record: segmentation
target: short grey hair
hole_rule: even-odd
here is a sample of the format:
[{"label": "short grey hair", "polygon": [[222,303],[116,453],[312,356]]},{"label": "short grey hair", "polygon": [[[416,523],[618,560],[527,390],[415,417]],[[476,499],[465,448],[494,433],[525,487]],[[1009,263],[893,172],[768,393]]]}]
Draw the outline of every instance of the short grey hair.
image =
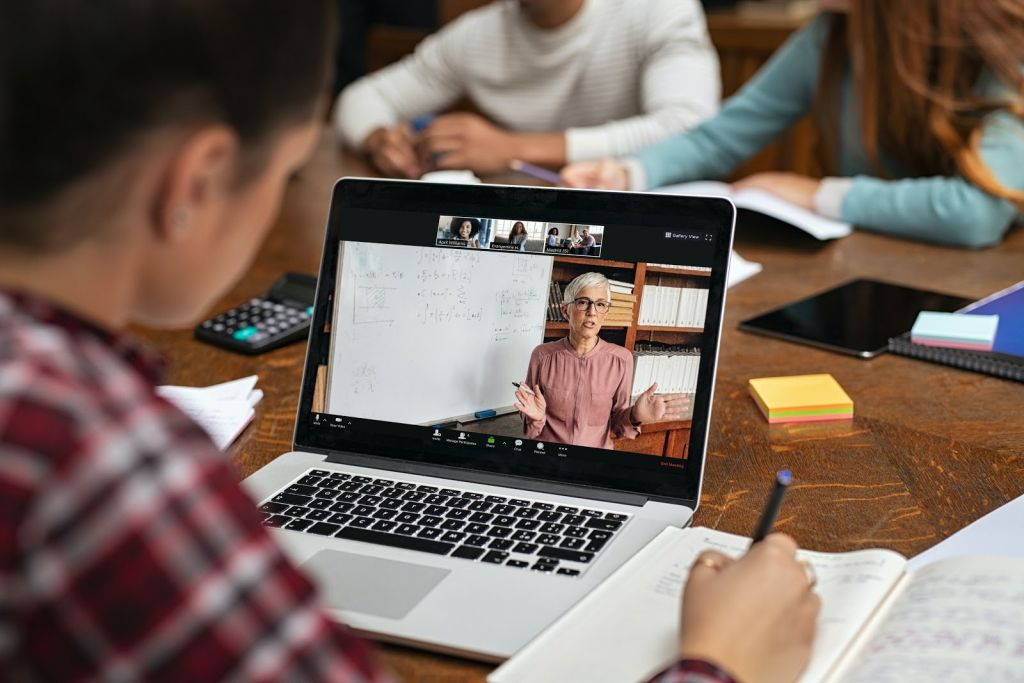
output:
[{"label": "short grey hair", "polygon": [[611,295],[610,284],[608,280],[603,274],[596,272],[588,272],[580,275],[573,279],[565,288],[563,292],[563,303],[569,303],[575,300],[579,295],[582,290],[593,287],[604,287],[608,293],[606,298],[611,300]]}]

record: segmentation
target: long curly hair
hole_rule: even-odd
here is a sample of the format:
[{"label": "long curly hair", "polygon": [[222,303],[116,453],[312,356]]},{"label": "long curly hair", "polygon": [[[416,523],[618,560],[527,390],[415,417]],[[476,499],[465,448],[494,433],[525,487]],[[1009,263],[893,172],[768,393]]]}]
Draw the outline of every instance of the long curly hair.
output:
[{"label": "long curly hair", "polygon": [[[813,114],[823,142],[818,150],[826,173],[836,172],[842,80],[847,68],[851,68],[860,109],[860,120],[866,151],[879,177],[888,177],[879,156],[889,157],[917,175],[961,175],[987,193],[1010,200],[1024,211],[1024,192],[1003,186],[980,157],[979,146],[986,115],[1000,111],[1024,119],[1024,0],[852,0],[849,15],[834,14],[824,54]],[[979,78],[993,78],[1002,86],[998,97],[982,97],[977,92]]]}]

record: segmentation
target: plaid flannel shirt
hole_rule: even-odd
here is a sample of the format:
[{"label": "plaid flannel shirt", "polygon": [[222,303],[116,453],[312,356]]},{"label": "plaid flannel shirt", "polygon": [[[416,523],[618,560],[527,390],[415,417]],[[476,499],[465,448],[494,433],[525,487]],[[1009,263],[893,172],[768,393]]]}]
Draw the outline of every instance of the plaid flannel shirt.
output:
[{"label": "plaid flannel shirt", "polygon": [[[383,683],[391,678],[375,665],[369,646],[321,612],[311,583],[288,562],[260,522],[263,517],[240,488],[229,462],[193,422],[153,392],[161,371],[160,362],[126,338],[109,333],[33,297],[0,291],[0,681],[319,681]],[[660,674],[658,683],[733,683],[727,675],[706,663],[687,659]]]},{"label": "plaid flannel shirt", "polygon": [[262,517],[240,488],[227,459],[189,419],[153,393],[160,366],[141,349],[30,296],[0,293],[0,681],[383,681],[388,677],[374,666],[368,646],[319,610],[312,585],[288,562],[260,522]]}]

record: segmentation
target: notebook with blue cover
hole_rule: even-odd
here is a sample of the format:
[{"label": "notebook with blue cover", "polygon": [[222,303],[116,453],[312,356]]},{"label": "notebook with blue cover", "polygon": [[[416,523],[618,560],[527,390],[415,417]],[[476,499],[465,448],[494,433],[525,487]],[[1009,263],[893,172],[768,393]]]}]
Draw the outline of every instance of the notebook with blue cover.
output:
[{"label": "notebook with blue cover", "polygon": [[1014,285],[971,304],[957,312],[972,315],[999,315],[999,324],[992,352],[935,347],[912,343],[909,333],[889,340],[889,350],[895,353],[954,367],[1024,382],[1024,280]]}]

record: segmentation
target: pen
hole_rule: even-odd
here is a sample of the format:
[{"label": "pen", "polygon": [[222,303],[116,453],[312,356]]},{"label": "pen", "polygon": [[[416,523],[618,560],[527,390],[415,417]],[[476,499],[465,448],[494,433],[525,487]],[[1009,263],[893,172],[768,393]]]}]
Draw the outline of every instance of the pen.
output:
[{"label": "pen", "polygon": [[785,493],[792,480],[791,472],[786,468],[778,472],[773,490],[760,519],[752,538],[752,545],[762,541],[771,530],[779,513]]},{"label": "pen", "polygon": [[513,160],[508,164],[512,170],[518,171],[550,183],[557,186],[562,184],[562,177],[557,173],[549,170],[520,160]]},{"label": "pen", "polygon": [[525,392],[531,395],[536,395],[529,387],[522,383],[516,382],[512,382],[513,385],[518,388],[522,388]]},{"label": "pen", "polygon": [[430,114],[417,116],[409,123],[415,135],[421,133],[434,121],[435,116]]}]

